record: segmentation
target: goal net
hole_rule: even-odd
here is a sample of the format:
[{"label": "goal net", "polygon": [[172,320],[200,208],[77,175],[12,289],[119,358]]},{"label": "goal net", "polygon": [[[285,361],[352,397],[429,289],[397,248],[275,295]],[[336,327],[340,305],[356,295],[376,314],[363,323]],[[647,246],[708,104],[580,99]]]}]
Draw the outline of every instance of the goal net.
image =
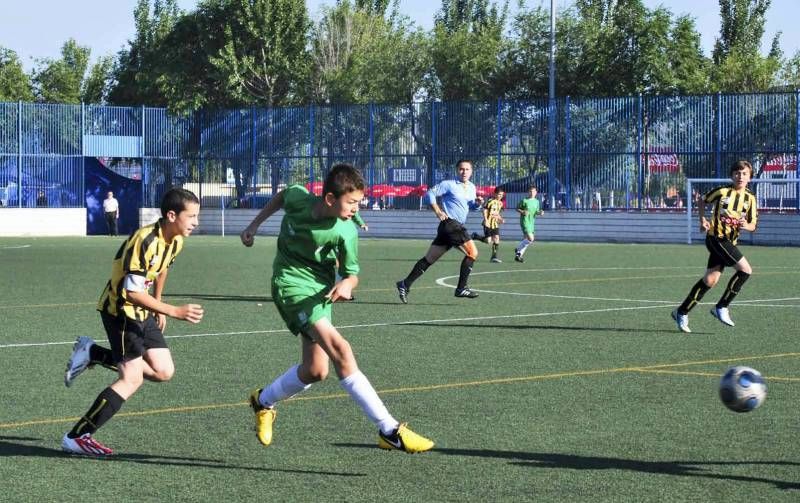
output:
[{"label": "goal net", "polygon": [[[758,212],[792,213],[800,213],[800,181],[794,171],[788,171],[783,178],[760,178],[751,180],[747,188],[756,195]],[[717,187],[731,184],[731,178],[686,178],[686,187],[687,210],[686,217],[686,239],[688,244],[692,244],[692,239],[701,239],[703,236],[699,229],[697,214],[698,203],[704,194]]]}]

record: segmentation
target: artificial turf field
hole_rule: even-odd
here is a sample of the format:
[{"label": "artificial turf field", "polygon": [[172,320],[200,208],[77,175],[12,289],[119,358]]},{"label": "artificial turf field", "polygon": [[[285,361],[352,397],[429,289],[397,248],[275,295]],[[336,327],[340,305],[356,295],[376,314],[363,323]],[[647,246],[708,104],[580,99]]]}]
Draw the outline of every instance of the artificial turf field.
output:
[{"label": "artificial turf field", "polygon": [[[725,327],[707,313],[729,280],[730,272],[690,315],[691,335],[678,332],[669,314],[703,272],[707,255],[704,246],[536,243],[522,264],[513,262],[513,243],[501,247],[502,264],[488,263],[488,248],[482,245],[470,285],[482,294],[473,301],[452,296],[461,254],[449,252],[412,287],[408,305],[399,304],[394,285],[427,249],[428,241],[361,239],[362,275],[355,302],[335,305],[334,322],[352,345],[360,365],[395,417],[437,442],[433,452],[413,455],[377,449],[377,432],[331,376],[295,399],[279,404],[274,443],[266,449],[257,442],[246,397],[253,388],[262,387],[299,360],[299,342],[286,331],[268,295],[275,238],[259,236],[253,249],[245,249],[235,237],[193,236],[171,270],[165,292],[168,303],[202,303],[206,316],[198,326],[170,319],[166,332],[178,372],[169,383],[146,383],[95,436],[117,452],[111,459],[96,460],[62,454],[59,440],[114,376],[99,366],[82,374],[70,389],[63,386],[63,369],[77,335],[106,339],[94,304],[109,275],[110,261],[123,238],[0,238],[0,467],[4,501],[538,501],[798,501],[800,497],[800,346],[798,342],[798,249],[743,246],[755,272],[730,310],[737,327]],[[763,407],[746,415],[729,412],[717,398],[718,377],[731,365],[750,365],[765,374],[770,392]]]}]

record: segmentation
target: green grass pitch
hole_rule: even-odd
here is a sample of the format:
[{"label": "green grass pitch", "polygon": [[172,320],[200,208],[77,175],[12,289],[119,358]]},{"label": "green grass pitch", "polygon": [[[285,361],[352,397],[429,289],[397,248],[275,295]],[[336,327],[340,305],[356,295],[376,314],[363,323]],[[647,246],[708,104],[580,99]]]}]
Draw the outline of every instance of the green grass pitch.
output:
[{"label": "green grass pitch", "polygon": [[[473,301],[452,296],[461,255],[451,251],[412,286],[408,305],[399,304],[394,285],[427,249],[428,241],[361,239],[362,275],[355,302],[335,305],[334,322],[352,345],[361,366],[395,417],[437,442],[433,452],[414,455],[378,450],[376,431],[332,377],[279,406],[273,445],[265,449],[255,439],[252,414],[245,402],[250,390],[265,385],[299,360],[299,341],[287,333],[269,297],[269,277],[276,239],[260,236],[252,249],[243,248],[236,237],[191,237],[169,275],[165,299],[173,303],[197,302],[206,308],[204,321],[196,326],[170,319],[166,333],[178,369],[171,383],[146,384],[96,436],[118,453],[111,459],[95,460],[61,454],[60,439],[114,376],[102,367],[86,371],[69,390],[63,386],[63,369],[76,336],[87,335],[106,341],[95,305],[121,238],[0,238],[0,459],[5,501],[487,501],[797,501],[800,496],[800,458],[798,448],[800,389],[797,248],[742,247],[755,272],[730,310],[737,327],[725,327],[707,313],[731,277],[729,271],[690,316],[691,335],[678,332],[669,314],[704,270],[707,255],[703,246],[538,243],[528,250],[524,264],[514,263],[511,238],[501,245],[502,264],[491,264],[484,244],[470,284],[482,294]],[[731,365],[749,365],[763,372],[770,388],[766,403],[754,412],[736,415],[723,407],[717,396],[718,377]]]}]

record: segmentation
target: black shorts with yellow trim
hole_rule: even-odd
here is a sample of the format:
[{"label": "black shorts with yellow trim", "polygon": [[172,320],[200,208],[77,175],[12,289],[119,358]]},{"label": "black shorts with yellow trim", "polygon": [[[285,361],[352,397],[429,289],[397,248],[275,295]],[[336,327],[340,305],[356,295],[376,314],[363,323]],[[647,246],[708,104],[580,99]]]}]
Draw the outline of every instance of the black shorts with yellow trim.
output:
[{"label": "black shorts with yellow trim", "polygon": [[466,228],[459,222],[451,218],[447,218],[439,223],[437,230],[437,234],[432,244],[439,246],[444,246],[448,248],[458,247],[471,240],[471,238]]},{"label": "black shorts with yellow trim", "polygon": [[143,356],[148,349],[164,348],[168,347],[162,332],[158,325],[155,317],[151,314],[143,321],[134,320],[126,316],[114,316],[101,311],[101,317],[107,336],[115,363],[131,360]]},{"label": "black shorts with yellow trim", "polygon": [[489,237],[499,236],[500,232],[500,228],[496,227],[492,228],[485,225],[483,227],[484,236],[488,238]]},{"label": "black shorts with yellow trim", "polygon": [[705,241],[706,247],[710,253],[707,264],[708,269],[719,267],[721,271],[725,266],[732,267],[741,260],[744,256],[735,244],[725,238],[721,238],[707,234]]}]

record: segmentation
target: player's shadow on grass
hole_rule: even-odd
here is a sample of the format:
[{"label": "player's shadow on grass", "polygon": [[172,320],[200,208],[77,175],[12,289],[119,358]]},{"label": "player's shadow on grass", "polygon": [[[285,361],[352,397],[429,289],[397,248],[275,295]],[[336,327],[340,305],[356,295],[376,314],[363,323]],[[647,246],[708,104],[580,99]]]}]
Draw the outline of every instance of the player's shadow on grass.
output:
[{"label": "player's shadow on grass", "polygon": [[[533,330],[581,331],[590,332],[619,332],[642,333],[653,333],[657,334],[670,333],[677,333],[675,329],[670,328],[661,330],[653,329],[645,329],[637,327],[632,328],[587,326],[588,327],[574,326],[546,325],[521,325],[499,324],[493,323],[489,326],[494,329]],[[432,322],[417,322],[413,323],[402,323],[406,325],[448,327],[454,327],[474,329],[484,329],[488,326],[483,323],[468,324],[462,323]],[[704,332],[693,332],[701,334]]]},{"label": "player's shadow on grass", "polygon": [[164,294],[163,297],[187,298],[214,301],[236,301],[247,302],[268,303],[272,303],[272,298],[268,296],[246,295],[207,294],[201,293],[173,293],[169,294]]},{"label": "player's shadow on grass", "polygon": [[759,477],[716,473],[709,472],[703,467],[712,465],[733,466],[764,465],[771,466],[796,466],[800,467],[800,463],[783,461],[735,461],[713,462],[675,461],[649,461],[606,457],[584,456],[565,454],[504,451],[493,450],[436,448],[435,452],[447,455],[508,459],[514,465],[526,467],[583,470],[605,470],[609,469],[678,476],[698,477],[745,482],[755,482],[771,484],[781,490],[800,490],[800,482],[778,480]]},{"label": "player's shadow on grass", "polygon": [[347,477],[364,477],[366,473],[356,473],[278,468],[255,466],[248,466],[227,464],[224,460],[196,458],[129,453],[116,453],[110,457],[101,458],[69,454],[59,449],[32,444],[42,440],[38,438],[24,437],[0,436],[0,457],[17,457],[21,456],[47,458],[67,458],[74,459],[78,462],[85,461],[120,462],[130,462],[151,465],[194,467],[229,470],[238,470],[295,474],[305,474]]}]

